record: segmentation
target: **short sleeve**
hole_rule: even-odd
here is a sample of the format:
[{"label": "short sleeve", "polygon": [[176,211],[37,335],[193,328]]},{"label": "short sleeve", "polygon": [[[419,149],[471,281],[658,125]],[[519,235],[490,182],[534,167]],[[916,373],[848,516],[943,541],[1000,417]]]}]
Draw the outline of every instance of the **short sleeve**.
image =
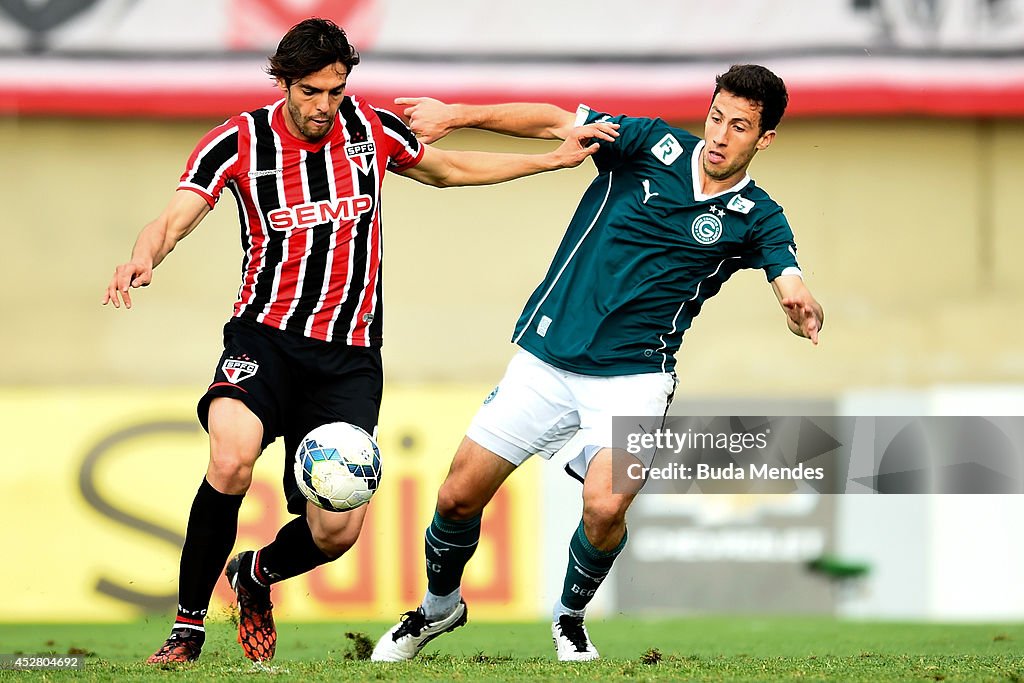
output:
[{"label": "short sleeve", "polygon": [[650,147],[649,141],[659,124],[665,123],[657,119],[631,117],[620,115],[614,116],[593,110],[581,104],[577,110],[575,125],[578,126],[601,121],[605,121],[619,124],[619,135],[614,142],[599,141],[600,149],[594,156],[595,163],[600,171],[604,172],[615,168],[626,160]]},{"label": "short sleeve", "polygon": [[769,282],[782,275],[795,275],[803,277],[797,258],[797,250],[792,230],[783,213],[779,210],[756,224],[751,235],[751,241],[743,264],[749,268],[759,268],[763,270]]},{"label": "short sleeve", "polygon": [[388,144],[387,155],[387,168],[391,171],[401,171],[416,165],[422,159],[424,148],[415,135],[398,116],[386,110],[373,108],[383,127]]},{"label": "short sleeve", "polygon": [[234,119],[230,119],[206,134],[195,147],[188,160],[185,170],[180,178],[178,188],[194,191],[204,198],[211,207],[215,205],[229,179],[233,177],[239,158],[239,123]]}]

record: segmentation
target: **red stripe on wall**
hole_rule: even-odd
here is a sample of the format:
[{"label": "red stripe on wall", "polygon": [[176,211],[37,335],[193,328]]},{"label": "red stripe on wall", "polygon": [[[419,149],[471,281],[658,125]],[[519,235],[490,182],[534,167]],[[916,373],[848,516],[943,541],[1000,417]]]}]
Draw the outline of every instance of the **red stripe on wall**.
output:
[{"label": "red stripe on wall", "polygon": [[[821,85],[791,83],[788,116],[920,115],[962,117],[1024,117],[1024,81],[998,85],[969,84],[905,86],[880,83]],[[277,91],[267,88],[208,91],[198,91],[185,88],[166,88],[150,92],[122,92],[84,88],[56,88],[44,90],[0,86],[0,114],[30,116],[132,117],[155,118],[223,117],[263,106],[277,98]],[[495,87],[432,87],[428,95],[447,101],[478,103],[533,100],[550,102],[572,111],[582,101],[600,110],[680,120],[703,119],[710,101],[711,87],[681,91],[634,90],[627,93],[570,85],[555,89],[543,86],[530,90]],[[361,83],[354,93],[377,106],[394,110],[393,99],[414,92],[409,88],[377,87]]]}]

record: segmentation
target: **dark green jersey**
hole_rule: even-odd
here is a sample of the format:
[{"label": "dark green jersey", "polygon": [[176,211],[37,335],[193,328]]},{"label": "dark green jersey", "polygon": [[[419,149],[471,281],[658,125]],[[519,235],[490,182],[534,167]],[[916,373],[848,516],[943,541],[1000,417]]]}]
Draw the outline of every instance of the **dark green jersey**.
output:
[{"label": "dark green jersey", "polygon": [[555,367],[586,375],[623,375],[673,370],[682,337],[703,304],[740,268],[762,268],[770,281],[783,274],[800,274],[792,231],[780,207],[747,176],[730,190],[711,196],[701,194],[698,170],[704,141],[659,119],[613,117],[581,107],[577,123],[609,120],[621,125],[615,143],[603,143],[594,158],[599,173],[581,200],[544,279],[532,295],[518,321],[512,341]]}]

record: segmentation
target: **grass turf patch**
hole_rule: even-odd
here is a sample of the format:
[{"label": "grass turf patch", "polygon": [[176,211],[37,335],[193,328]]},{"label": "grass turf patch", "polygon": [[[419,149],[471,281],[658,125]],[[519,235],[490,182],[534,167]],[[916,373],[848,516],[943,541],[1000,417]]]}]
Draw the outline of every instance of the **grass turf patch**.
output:
[{"label": "grass turf patch", "polygon": [[[344,623],[279,624],[278,656],[270,665],[256,665],[243,658],[232,625],[226,621],[209,622],[203,657],[196,663],[160,668],[141,663],[167,637],[167,620],[105,625],[60,624],[0,625],[0,653],[86,653],[85,671],[34,673],[28,677],[106,681],[195,680],[252,680],[255,675],[282,681],[321,679],[336,681],[483,681],[626,680],[762,681],[813,680],[1014,681],[1024,683],[1024,624],[943,624],[849,622],[824,618],[696,617],[671,619],[592,619],[587,626],[603,658],[595,662],[564,664],[555,661],[548,623],[472,623],[435,641],[414,662],[382,665],[365,661],[372,643],[390,624]],[[0,678],[24,680],[24,672],[1,671]]]}]

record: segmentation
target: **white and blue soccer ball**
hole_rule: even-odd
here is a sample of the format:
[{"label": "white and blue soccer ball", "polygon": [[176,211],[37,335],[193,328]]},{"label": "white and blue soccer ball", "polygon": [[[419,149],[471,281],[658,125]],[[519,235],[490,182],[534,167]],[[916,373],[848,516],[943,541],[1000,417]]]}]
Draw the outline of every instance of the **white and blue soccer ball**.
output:
[{"label": "white and blue soccer ball", "polygon": [[319,507],[331,511],[344,511],[357,508],[367,503],[378,488],[382,472],[380,451],[372,436],[357,426],[342,421],[319,426],[307,434],[299,446],[295,455],[294,472],[298,487],[305,497]]}]

